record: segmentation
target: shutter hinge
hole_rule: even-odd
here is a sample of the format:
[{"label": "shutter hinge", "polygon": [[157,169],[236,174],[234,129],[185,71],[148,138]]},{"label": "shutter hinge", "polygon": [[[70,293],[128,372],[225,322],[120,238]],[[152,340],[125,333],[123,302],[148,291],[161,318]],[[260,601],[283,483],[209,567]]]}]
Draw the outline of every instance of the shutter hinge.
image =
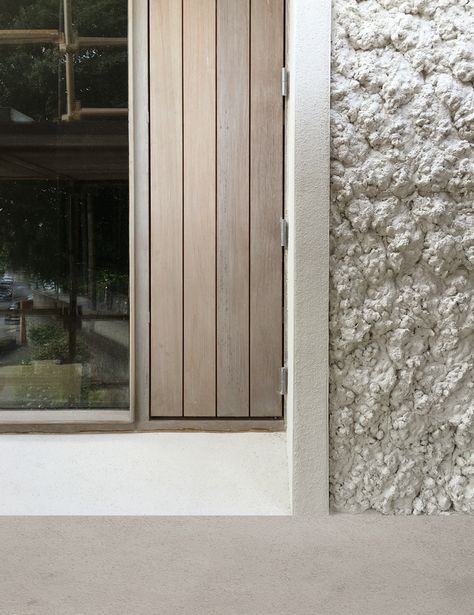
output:
[{"label": "shutter hinge", "polygon": [[286,67],[282,67],[281,74],[281,87],[282,95],[283,97],[287,97],[289,92],[289,86],[288,71]]},{"label": "shutter hinge", "polygon": [[281,247],[287,249],[288,245],[289,229],[287,220],[282,218],[280,221],[280,233]]},{"label": "shutter hinge", "polygon": [[286,396],[288,391],[288,368],[285,366],[280,369],[280,389],[279,394],[282,396]]}]

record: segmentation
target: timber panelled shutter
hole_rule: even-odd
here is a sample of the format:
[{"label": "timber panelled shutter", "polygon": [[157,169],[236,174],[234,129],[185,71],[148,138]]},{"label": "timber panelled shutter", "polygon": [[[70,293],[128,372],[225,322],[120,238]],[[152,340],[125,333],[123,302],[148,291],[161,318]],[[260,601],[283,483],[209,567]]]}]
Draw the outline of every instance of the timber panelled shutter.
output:
[{"label": "timber panelled shutter", "polygon": [[283,350],[283,256],[280,227],[283,209],[284,104],[281,75],[284,64],[284,0],[150,0],[151,261],[151,417],[160,418],[262,418],[283,417],[280,385]]}]

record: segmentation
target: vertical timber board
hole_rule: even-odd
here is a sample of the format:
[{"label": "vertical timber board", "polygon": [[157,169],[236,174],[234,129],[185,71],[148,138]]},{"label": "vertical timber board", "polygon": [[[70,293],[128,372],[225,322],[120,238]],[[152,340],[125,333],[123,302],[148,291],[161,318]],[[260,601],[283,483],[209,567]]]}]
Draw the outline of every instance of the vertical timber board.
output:
[{"label": "vertical timber board", "polygon": [[282,401],[279,391],[283,349],[282,307],[283,300],[282,251],[280,243],[280,220],[283,214],[283,134],[284,109],[281,88],[281,70],[284,64],[284,0],[252,0],[251,27],[251,131],[250,135],[251,151],[250,218],[251,241],[250,246],[250,413],[252,417],[277,417],[282,415]]},{"label": "vertical timber board", "polygon": [[215,416],[216,412],[216,251],[216,25],[216,0],[183,0],[184,131],[184,364],[184,416],[195,417]]},{"label": "vertical timber board", "polygon": [[151,284],[151,415],[155,417],[164,416],[174,417],[182,416],[183,406],[182,386],[183,342],[183,258],[182,236],[183,230],[182,210],[183,190],[182,147],[182,2],[175,0],[150,0],[150,134],[151,156],[151,222],[150,236]]},{"label": "vertical timber board", "polygon": [[250,0],[217,0],[217,214],[217,416],[223,417],[249,416],[249,161],[249,131],[250,5]]}]

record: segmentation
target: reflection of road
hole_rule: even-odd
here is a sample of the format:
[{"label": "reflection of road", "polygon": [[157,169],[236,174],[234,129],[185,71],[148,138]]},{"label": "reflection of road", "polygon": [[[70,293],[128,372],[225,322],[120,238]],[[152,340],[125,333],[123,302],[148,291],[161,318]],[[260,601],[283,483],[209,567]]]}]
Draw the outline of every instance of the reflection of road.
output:
[{"label": "reflection of road", "polygon": [[18,284],[14,283],[13,285],[12,300],[13,302],[22,300],[26,300],[32,293],[31,289],[27,286],[23,284]]}]

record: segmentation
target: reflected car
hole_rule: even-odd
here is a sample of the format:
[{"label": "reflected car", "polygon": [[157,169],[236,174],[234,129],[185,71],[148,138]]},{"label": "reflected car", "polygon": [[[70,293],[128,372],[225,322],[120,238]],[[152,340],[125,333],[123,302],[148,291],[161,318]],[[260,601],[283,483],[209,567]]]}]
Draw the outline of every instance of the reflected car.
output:
[{"label": "reflected car", "polygon": [[0,283],[0,301],[7,301],[11,299],[12,299],[13,294],[13,290],[12,285],[9,285],[4,283]]}]

